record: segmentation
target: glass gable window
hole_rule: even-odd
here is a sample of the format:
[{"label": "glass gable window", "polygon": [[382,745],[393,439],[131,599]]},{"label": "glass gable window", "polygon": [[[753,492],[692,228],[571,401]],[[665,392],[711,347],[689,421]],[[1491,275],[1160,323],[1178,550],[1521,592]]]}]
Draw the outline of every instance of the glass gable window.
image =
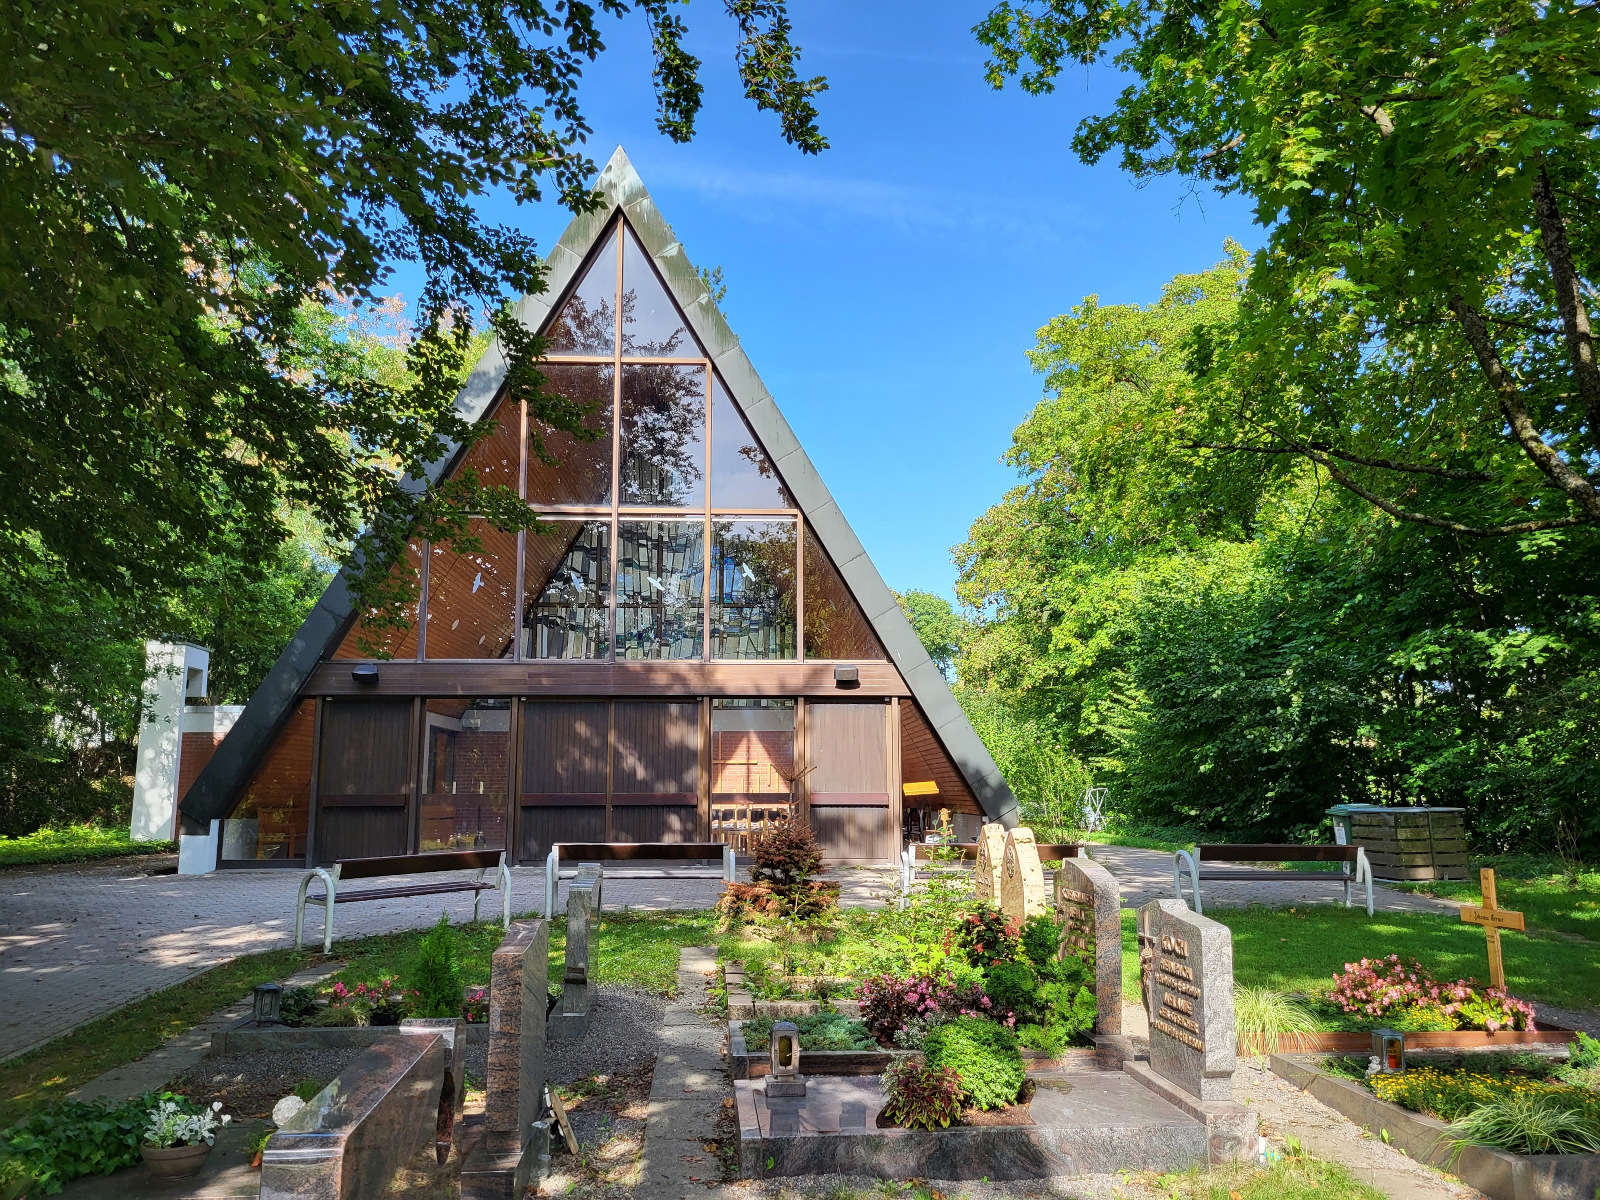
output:
[{"label": "glass gable window", "polygon": [[579,284],[547,332],[548,355],[611,356],[615,350],[616,330],[617,250],[615,237],[604,238],[598,251]]},{"label": "glass gable window", "polygon": [[622,291],[619,306],[622,317],[622,354],[624,358],[698,358],[701,354],[677,310],[631,230],[623,226],[624,258]]},{"label": "glass gable window", "polygon": [[712,550],[713,588],[711,623],[713,659],[791,659],[795,657],[797,620],[795,606],[796,528],[794,521],[767,520],[729,521],[714,520]]},{"label": "glass gable window", "polygon": [[622,366],[620,452],[620,498],[623,505],[702,508],[704,503],[706,397],[704,366],[628,365]]},{"label": "glass gable window", "polygon": [[610,364],[545,364],[541,370],[546,379],[540,391],[553,407],[573,414],[586,413],[582,424],[597,435],[593,440],[582,440],[570,433],[553,429],[530,412],[526,496],[530,504],[557,506],[609,506],[611,500],[612,426],[615,368]]},{"label": "glass gable window", "polygon": [[719,381],[712,378],[711,504],[719,508],[741,508],[749,510],[794,509],[794,505],[769,458]]},{"label": "glass gable window", "polygon": [[701,657],[703,643],[705,522],[630,520],[619,523],[617,551],[617,601],[615,650],[617,659],[688,659]]},{"label": "glass gable window", "polygon": [[469,520],[469,533],[481,542],[481,550],[460,553],[444,545],[429,545],[427,620],[423,654],[426,659],[493,659],[511,656],[515,630],[516,535],[497,530],[478,517]]},{"label": "glass gable window", "polygon": [[610,579],[610,524],[606,521],[549,521],[550,530],[528,534],[526,556],[527,595],[523,620],[523,657],[529,659],[601,659],[607,656]]}]

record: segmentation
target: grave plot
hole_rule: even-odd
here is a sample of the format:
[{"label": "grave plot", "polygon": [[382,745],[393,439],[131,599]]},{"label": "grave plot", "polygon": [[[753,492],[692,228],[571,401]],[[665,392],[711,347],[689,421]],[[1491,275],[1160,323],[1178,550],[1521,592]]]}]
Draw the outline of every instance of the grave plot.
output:
[{"label": "grave plot", "polygon": [[[1143,920],[1167,953],[1158,965],[1162,989],[1148,1062],[1121,1030],[1122,993],[1120,895],[1115,879],[1091,860],[1066,860],[1048,891],[1031,831],[989,827],[980,832],[975,889],[992,900],[974,900],[971,876],[939,873],[903,910],[810,917],[807,946],[787,949],[797,969],[785,972],[783,958],[724,963],[740,1172],[746,1178],[828,1174],[905,1178],[1012,1180],[1121,1171],[1168,1171],[1256,1155],[1256,1115],[1231,1101],[1233,1058],[1231,939],[1226,927],[1189,912],[1148,905]],[[886,946],[905,946],[905,959],[938,962],[935,970],[851,976],[856,963],[883,964]],[[807,999],[805,990],[836,991],[853,990],[854,1005],[824,995]],[[785,936],[769,923],[764,930],[777,942]]]}]

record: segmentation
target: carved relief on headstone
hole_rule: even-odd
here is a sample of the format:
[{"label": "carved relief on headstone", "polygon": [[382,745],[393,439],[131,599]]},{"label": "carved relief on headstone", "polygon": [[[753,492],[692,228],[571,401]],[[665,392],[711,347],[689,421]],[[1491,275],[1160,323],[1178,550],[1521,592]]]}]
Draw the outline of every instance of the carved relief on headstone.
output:
[{"label": "carved relief on headstone", "polygon": [[1232,1079],[1236,1066],[1231,932],[1226,926],[1191,911],[1181,899],[1154,900],[1139,909],[1140,932],[1151,939],[1146,985],[1150,1025],[1150,1066],[1155,1072],[1201,1100],[1232,1101]]},{"label": "carved relief on headstone", "polygon": [[1096,1033],[1118,1034],[1122,1032],[1122,952],[1119,884],[1108,870],[1088,858],[1066,858],[1054,876],[1055,920],[1063,926],[1062,958],[1073,953],[1094,973],[1097,1004]]},{"label": "carved relief on headstone", "polygon": [[1019,827],[1010,831],[1006,838],[1001,876],[1000,908],[1004,914],[1020,924],[1030,916],[1048,913],[1050,908],[1034,835],[1029,828]]},{"label": "carved relief on headstone", "polygon": [[1006,831],[1003,825],[996,823],[987,823],[981,826],[978,837],[975,877],[976,898],[981,902],[999,904],[1001,895],[1001,874],[1003,866]]}]

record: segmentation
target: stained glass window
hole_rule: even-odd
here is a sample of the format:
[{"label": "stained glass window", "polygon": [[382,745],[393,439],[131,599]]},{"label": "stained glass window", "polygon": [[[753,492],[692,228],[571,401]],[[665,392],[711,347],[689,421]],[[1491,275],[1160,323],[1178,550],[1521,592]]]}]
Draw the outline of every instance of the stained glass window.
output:
[{"label": "stained glass window", "polygon": [[545,531],[529,532],[526,542],[527,599],[523,620],[523,657],[530,659],[599,659],[607,656],[610,579],[610,525],[608,521],[556,521]]},{"label": "stained glass window", "polygon": [[796,568],[796,527],[793,521],[717,521],[713,522],[712,564],[713,586],[711,621],[711,657],[719,659],[793,659],[796,652],[795,576]]},{"label": "stained glass window", "polygon": [[704,522],[644,521],[620,521],[618,533],[617,602],[615,648],[618,659],[686,659],[702,657],[704,598]]}]

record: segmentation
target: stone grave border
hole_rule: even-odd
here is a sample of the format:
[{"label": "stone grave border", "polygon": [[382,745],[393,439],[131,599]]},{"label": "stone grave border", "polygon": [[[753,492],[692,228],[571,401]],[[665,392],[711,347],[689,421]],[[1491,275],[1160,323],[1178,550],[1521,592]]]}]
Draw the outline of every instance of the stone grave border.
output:
[{"label": "stone grave border", "polygon": [[1600,1185],[1600,1154],[1545,1155],[1519,1155],[1488,1147],[1467,1146],[1450,1162],[1454,1148],[1442,1140],[1449,1125],[1379,1098],[1357,1083],[1325,1073],[1307,1060],[1276,1053],[1269,1058],[1272,1072],[1369,1131],[1387,1131],[1390,1143],[1418,1161],[1444,1169],[1495,1200],[1568,1200],[1595,1195]]}]

